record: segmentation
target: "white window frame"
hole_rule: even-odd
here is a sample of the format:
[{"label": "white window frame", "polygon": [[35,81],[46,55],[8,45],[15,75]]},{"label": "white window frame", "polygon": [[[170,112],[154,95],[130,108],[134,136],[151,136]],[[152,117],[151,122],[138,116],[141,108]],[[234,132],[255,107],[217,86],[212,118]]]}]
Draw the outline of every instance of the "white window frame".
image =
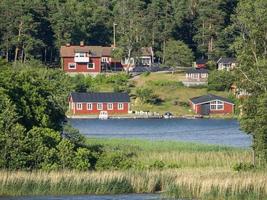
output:
[{"label": "white window frame", "polygon": [[[95,63],[94,63],[91,62],[87,63],[87,69],[91,69],[95,69]],[[89,67],[89,64],[93,64],[93,67],[91,67],[93,68]]]},{"label": "white window frame", "polygon": [[93,110],[93,104],[91,103],[87,103],[87,110]]},{"label": "white window frame", "polygon": [[77,103],[76,106],[77,111],[78,110],[82,110],[83,106],[82,103]]},{"label": "white window frame", "polygon": [[[210,110],[224,110],[224,102],[219,100],[215,100],[215,101],[210,102]],[[219,108],[220,107],[222,108]]]},{"label": "white window frame", "polygon": [[103,110],[103,103],[97,103],[97,110]]},{"label": "white window frame", "polygon": [[123,110],[124,108],[124,104],[122,103],[118,103],[118,110]]},{"label": "white window frame", "polygon": [[[74,63],[68,63],[68,69],[76,69],[76,65],[78,64]],[[69,67],[72,65],[74,65],[74,67]]]},{"label": "white window frame", "polygon": [[107,103],[107,110],[113,110],[113,103]]},{"label": "white window frame", "polygon": [[75,53],[75,57],[78,57],[76,58],[81,57],[83,57],[81,58],[86,57],[86,53],[84,52],[78,52],[80,53]]}]

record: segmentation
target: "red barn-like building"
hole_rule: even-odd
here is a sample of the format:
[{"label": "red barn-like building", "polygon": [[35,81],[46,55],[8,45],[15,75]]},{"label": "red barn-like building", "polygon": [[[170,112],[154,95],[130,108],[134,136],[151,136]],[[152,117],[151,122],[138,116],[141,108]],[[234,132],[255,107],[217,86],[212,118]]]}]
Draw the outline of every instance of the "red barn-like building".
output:
[{"label": "red barn-like building", "polygon": [[84,73],[97,74],[101,72],[101,65],[102,47],[100,46],[84,46],[84,42],[81,42],[80,46],[72,46],[68,44],[66,46],[62,46],[60,50],[61,59],[62,67],[65,72],[72,73]]},{"label": "red barn-like building", "polygon": [[70,94],[69,99],[69,111],[74,115],[99,115],[101,111],[106,111],[110,117],[111,114],[112,115],[124,115],[129,113],[130,109],[130,98],[128,94],[126,93],[80,93],[74,92]]},{"label": "red barn-like building", "polygon": [[202,115],[217,114],[229,114],[234,113],[234,103],[230,100],[226,98],[218,96],[212,94],[208,94],[203,96],[197,97],[190,99],[190,104],[195,113]]}]

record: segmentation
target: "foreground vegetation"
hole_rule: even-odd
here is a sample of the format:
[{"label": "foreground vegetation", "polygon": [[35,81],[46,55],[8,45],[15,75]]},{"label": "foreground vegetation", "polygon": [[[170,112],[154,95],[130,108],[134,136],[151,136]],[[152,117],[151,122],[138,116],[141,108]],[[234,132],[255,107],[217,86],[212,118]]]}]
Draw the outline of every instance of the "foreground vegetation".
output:
[{"label": "foreground vegetation", "polygon": [[[249,167],[249,163],[251,163],[251,152],[247,149],[241,149],[211,145],[206,145],[185,143],[166,141],[144,141],[140,140],[106,139],[88,139],[86,143],[91,147],[105,149],[96,164],[96,171],[71,171],[67,170],[51,171],[0,171],[0,195],[59,195],[92,194],[110,194],[133,193],[151,193],[160,192],[162,196],[190,199],[196,198],[209,199],[242,199],[252,200],[263,199],[267,197],[267,178],[265,169],[254,169]],[[243,167],[239,167],[241,162],[248,167]]]},{"label": "foreground vegetation", "polygon": [[0,195],[49,195],[98,194],[138,193],[144,193],[165,192],[162,194],[178,198],[227,199],[231,199],[254,200],[266,198],[267,190],[267,177],[265,172],[244,172],[240,173],[218,170],[209,169],[205,170],[193,170],[184,169],[180,170],[162,170],[140,171],[120,171],[82,172],[69,171],[49,172],[12,172],[0,171]]}]

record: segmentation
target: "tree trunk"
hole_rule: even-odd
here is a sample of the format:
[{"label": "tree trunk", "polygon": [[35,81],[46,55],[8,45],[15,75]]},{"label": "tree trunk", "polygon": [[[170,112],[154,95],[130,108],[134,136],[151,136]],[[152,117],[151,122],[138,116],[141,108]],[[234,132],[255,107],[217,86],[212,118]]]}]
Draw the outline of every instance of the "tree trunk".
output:
[{"label": "tree trunk", "polygon": [[163,45],[163,50],[162,63],[165,64],[165,59],[166,45],[166,41],[164,38]]},{"label": "tree trunk", "polygon": [[15,56],[14,61],[16,62],[18,58],[19,48],[19,44],[21,36],[21,34],[23,26],[23,21],[21,21],[19,25],[18,33],[18,37],[17,41],[18,43],[15,50]]},{"label": "tree trunk", "polygon": [[9,49],[7,49],[6,52],[6,62],[9,62]]}]

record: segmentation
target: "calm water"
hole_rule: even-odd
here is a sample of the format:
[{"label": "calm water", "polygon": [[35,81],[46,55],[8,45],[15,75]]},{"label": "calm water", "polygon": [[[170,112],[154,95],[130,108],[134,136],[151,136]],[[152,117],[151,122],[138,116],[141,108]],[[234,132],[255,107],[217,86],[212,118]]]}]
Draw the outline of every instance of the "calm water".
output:
[{"label": "calm water", "polygon": [[150,194],[142,195],[136,194],[133,194],[129,195],[93,195],[75,196],[50,196],[24,197],[0,197],[0,200],[159,200],[161,199],[159,195],[148,195]]},{"label": "calm water", "polygon": [[251,137],[239,130],[239,124],[236,120],[214,119],[173,119],[169,120],[163,119],[140,119],[136,120],[132,119],[104,120],[90,119],[69,119],[70,123],[82,133],[89,137],[110,138],[135,138],[155,140],[166,140],[187,141],[200,143],[224,145],[238,147],[249,147],[251,144]]}]

